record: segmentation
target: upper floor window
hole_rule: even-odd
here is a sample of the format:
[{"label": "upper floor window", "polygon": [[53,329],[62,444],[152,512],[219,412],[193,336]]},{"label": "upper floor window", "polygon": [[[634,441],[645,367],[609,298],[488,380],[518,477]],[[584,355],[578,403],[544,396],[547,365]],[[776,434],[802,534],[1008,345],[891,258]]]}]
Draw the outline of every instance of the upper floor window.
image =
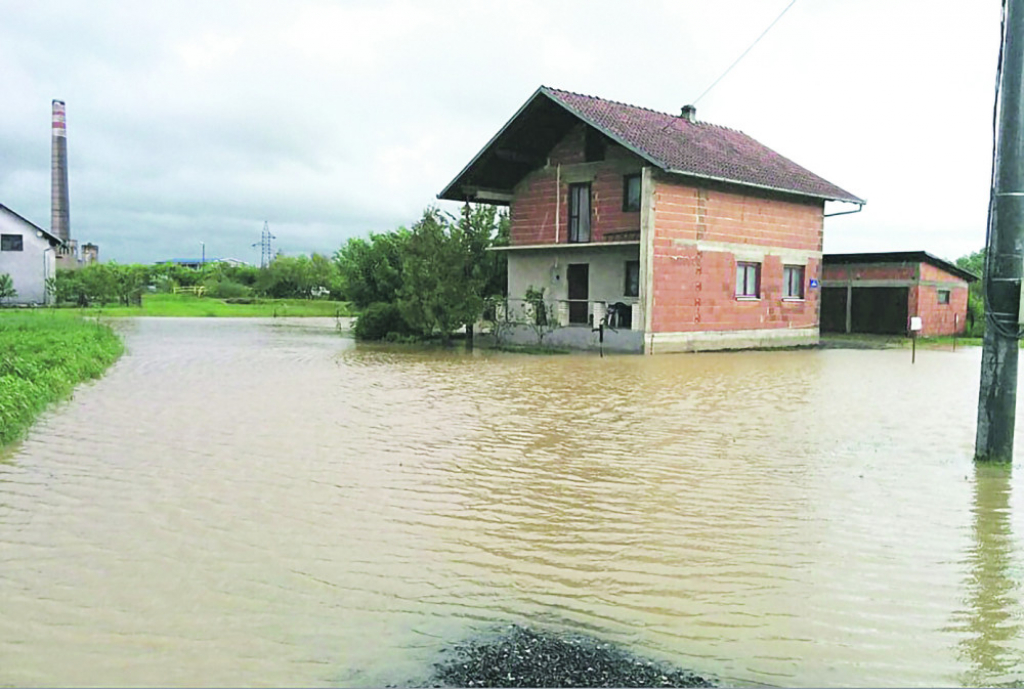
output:
[{"label": "upper floor window", "polygon": [[783,269],[783,277],[784,285],[783,298],[796,299],[804,299],[804,284],[805,266],[787,265]]},{"label": "upper floor window", "polygon": [[640,211],[641,201],[641,174],[632,174],[624,177],[623,182],[623,212],[635,212]]},{"label": "upper floor window", "polygon": [[761,264],[752,262],[737,262],[736,296],[743,298],[758,298],[760,295],[760,274]]},{"label": "upper floor window", "polygon": [[2,234],[0,237],[0,251],[23,251],[23,236],[19,234]]},{"label": "upper floor window", "polygon": [[950,304],[950,290],[938,290],[937,292],[939,304]]},{"label": "upper floor window", "polygon": [[589,183],[569,184],[569,242],[584,243],[590,242],[591,230],[591,187]]}]

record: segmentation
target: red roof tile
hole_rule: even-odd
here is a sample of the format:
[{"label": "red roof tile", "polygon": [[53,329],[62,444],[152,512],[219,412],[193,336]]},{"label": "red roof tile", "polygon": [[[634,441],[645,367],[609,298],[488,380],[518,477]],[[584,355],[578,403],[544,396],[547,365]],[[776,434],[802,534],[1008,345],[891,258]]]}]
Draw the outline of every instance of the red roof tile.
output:
[{"label": "red roof tile", "polygon": [[825,180],[761,144],[742,132],[703,122],[692,122],[684,118],[639,107],[542,86],[540,91],[584,121],[666,171],[828,199],[863,204],[863,200]]}]

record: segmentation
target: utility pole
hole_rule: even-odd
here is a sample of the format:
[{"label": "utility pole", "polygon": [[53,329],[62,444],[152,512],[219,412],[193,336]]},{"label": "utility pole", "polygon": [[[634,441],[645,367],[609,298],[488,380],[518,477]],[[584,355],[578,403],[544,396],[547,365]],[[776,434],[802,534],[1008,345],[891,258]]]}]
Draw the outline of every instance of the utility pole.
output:
[{"label": "utility pole", "polygon": [[998,114],[986,253],[985,285],[986,321],[981,368],[975,460],[981,462],[1011,462],[1013,456],[1018,368],[1021,279],[1024,272],[1024,0],[1005,0],[997,95]]}]

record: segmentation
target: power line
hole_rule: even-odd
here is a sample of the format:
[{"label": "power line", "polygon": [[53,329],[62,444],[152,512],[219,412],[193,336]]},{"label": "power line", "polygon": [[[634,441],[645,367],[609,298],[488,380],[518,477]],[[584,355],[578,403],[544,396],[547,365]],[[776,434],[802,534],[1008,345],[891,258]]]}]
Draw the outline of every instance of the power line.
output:
[{"label": "power line", "polygon": [[717,85],[757,44],[775,25],[788,11],[798,0],[792,0],[776,18],[734,62],[696,99],[692,103],[694,105]]}]

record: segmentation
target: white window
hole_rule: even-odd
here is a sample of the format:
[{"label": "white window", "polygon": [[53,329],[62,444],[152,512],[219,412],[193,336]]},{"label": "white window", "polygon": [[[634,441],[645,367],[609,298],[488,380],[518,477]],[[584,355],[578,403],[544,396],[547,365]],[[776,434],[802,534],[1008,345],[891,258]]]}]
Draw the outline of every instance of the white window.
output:
[{"label": "white window", "polygon": [[784,286],[783,297],[790,299],[804,299],[804,286],[805,266],[786,265],[783,270]]},{"label": "white window", "polygon": [[737,262],[736,296],[743,298],[758,298],[760,295],[760,280],[761,264],[750,262]]}]

